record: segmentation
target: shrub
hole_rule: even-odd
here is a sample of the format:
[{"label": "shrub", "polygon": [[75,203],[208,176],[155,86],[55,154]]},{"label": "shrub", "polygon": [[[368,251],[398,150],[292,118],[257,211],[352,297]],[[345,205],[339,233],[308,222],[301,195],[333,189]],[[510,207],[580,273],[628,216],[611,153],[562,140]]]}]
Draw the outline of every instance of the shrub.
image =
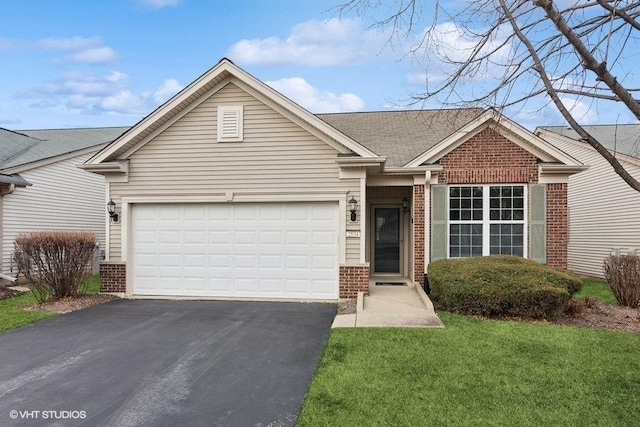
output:
[{"label": "shrub", "polygon": [[30,284],[38,302],[81,294],[85,293],[85,287],[90,271],[90,263],[92,259],[96,238],[93,233],[85,232],[53,232],[36,232],[18,235],[15,242],[16,259],[18,263],[18,267]]},{"label": "shrub", "polygon": [[553,319],[558,317],[565,309],[571,294],[580,289],[581,282],[578,277],[569,272],[557,270],[530,260],[513,256],[491,256],[475,258],[454,259],[435,261],[429,265],[429,278],[432,296],[443,310],[475,315],[490,316],[510,316],[540,319]]},{"label": "shrub", "polygon": [[635,255],[618,255],[605,258],[603,269],[604,274],[618,303],[621,305],[633,308],[637,308],[640,302],[640,257]]}]

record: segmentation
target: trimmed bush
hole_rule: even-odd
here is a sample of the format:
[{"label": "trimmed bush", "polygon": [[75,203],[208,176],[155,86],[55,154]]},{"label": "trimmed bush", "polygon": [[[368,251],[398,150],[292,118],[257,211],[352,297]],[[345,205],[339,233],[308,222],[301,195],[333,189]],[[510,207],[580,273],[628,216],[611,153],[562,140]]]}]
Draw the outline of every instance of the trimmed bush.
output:
[{"label": "trimmed bush", "polygon": [[563,313],[572,294],[580,289],[582,283],[578,277],[569,272],[557,270],[530,260],[518,257],[501,255],[485,257],[441,260],[429,264],[429,279],[431,290],[431,295],[443,310],[473,315],[492,316],[522,317],[538,319],[555,319]]},{"label": "trimmed bush", "polygon": [[38,302],[83,294],[91,271],[90,266],[97,237],[91,232],[36,232],[18,235],[14,243],[19,271],[25,276],[31,287]]},{"label": "trimmed bush", "polygon": [[640,305],[640,257],[633,255],[620,255],[616,256],[610,256],[605,259],[603,269],[604,274],[619,305],[636,308]]}]

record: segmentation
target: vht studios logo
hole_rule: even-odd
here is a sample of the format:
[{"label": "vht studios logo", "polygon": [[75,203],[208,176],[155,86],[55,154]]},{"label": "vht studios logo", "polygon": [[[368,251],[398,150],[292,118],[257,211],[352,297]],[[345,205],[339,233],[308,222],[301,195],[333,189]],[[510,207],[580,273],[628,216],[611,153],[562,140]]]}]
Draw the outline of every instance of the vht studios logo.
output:
[{"label": "vht studios logo", "polygon": [[74,411],[62,410],[33,410],[25,411],[11,410],[9,414],[11,419],[47,419],[51,420],[66,419],[86,419],[86,411],[80,411],[72,410]]}]

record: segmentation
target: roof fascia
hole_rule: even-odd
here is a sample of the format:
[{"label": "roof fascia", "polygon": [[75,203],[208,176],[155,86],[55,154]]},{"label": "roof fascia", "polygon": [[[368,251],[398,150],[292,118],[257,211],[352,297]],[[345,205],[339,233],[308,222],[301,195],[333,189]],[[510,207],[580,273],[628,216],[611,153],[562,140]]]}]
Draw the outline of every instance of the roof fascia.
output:
[{"label": "roof fascia", "polygon": [[10,174],[23,172],[55,163],[73,158],[79,156],[96,152],[107,146],[109,143],[102,143],[94,146],[73,151],[47,158],[0,170],[1,173]]},{"label": "roof fascia", "polygon": [[[189,85],[164,104],[143,119],[128,131],[87,161],[88,164],[96,164],[106,161],[121,148],[134,139],[143,131],[155,123],[174,109],[194,95],[208,83],[226,72],[244,84],[246,88],[251,88],[263,96],[262,100],[271,100],[270,106],[278,105],[282,106],[280,112],[287,110],[293,114],[286,114],[290,118],[296,116],[352,151],[362,156],[371,157],[377,157],[377,155],[321,120],[234,64],[224,57],[220,62]],[[143,145],[136,144],[137,150]],[[204,96],[199,97],[204,100],[208,97]],[[143,139],[147,142],[152,138]]]},{"label": "roof fascia", "polygon": [[415,167],[425,163],[433,163],[466,142],[481,131],[491,126],[497,131],[522,148],[528,151],[545,162],[559,162],[569,165],[580,165],[578,161],[573,158],[493,109],[489,109],[481,115],[413,160],[406,164],[405,167]]},{"label": "roof fascia", "polygon": [[[240,85],[241,88],[280,113],[328,143],[328,140],[306,126],[302,126],[304,121],[313,127],[348,149],[350,151],[364,157],[380,157],[376,154],[308,111],[266,84],[239,68],[235,66],[235,73],[231,73],[245,86]],[[340,152],[346,152],[342,148]]]},{"label": "roof fascia", "polygon": [[[574,145],[580,148],[587,148],[595,150],[590,144],[585,141],[576,139],[542,128],[538,128],[535,132],[538,136],[546,140],[547,138],[554,139]],[[615,153],[613,150],[609,150],[618,160],[634,165],[640,165],[640,158],[628,155],[619,152]]]}]

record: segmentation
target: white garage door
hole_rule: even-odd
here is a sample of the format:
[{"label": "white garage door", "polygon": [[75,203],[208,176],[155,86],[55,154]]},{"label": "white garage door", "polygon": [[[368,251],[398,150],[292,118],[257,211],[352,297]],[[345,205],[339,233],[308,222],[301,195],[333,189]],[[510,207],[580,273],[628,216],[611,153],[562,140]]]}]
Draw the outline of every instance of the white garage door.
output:
[{"label": "white garage door", "polygon": [[133,295],[322,299],[336,299],[338,295],[338,203],[222,203],[218,204],[135,204],[132,211],[133,263]]}]

